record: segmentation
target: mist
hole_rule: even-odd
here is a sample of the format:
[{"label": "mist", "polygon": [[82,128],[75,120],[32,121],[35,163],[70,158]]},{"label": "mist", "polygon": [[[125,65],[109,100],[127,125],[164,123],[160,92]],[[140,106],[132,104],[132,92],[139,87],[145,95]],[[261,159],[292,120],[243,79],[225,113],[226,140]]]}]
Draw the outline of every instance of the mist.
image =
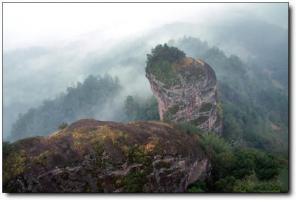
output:
[{"label": "mist", "polygon": [[[79,82],[83,82],[89,75],[100,76],[108,75],[118,78],[122,87],[112,104],[107,104],[95,117],[99,120],[116,120],[116,113],[122,106],[125,99],[128,95],[139,96],[146,98],[152,95],[148,81],[145,76],[146,55],[155,45],[172,42],[177,45],[177,41],[185,37],[194,37],[206,42],[209,47],[216,46],[223,50],[228,56],[234,54],[240,57],[244,62],[256,67],[275,67],[282,69],[284,76],[287,72],[288,40],[288,4],[284,3],[266,4],[245,4],[241,3],[233,4],[192,4],[94,4],[90,5],[64,4],[5,4],[3,13],[4,33],[3,80],[4,138],[8,138],[13,124],[17,120],[18,115],[38,106],[46,100],[54,99],[61,95],[69,87],[73,87]],[[183,50],[190,56],[196,56],[187,51]],[[20,18],[24,18],[21,23]]]}]

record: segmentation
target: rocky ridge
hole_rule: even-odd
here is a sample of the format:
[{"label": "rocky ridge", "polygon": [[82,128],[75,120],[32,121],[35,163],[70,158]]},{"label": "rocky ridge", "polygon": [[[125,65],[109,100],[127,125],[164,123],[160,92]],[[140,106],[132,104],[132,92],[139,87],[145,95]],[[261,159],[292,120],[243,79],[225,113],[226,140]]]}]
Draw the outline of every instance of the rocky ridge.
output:
[{"label": "rocky ridge", "polygon": [[189,184],[206,177],[210,169],[210,163],[200,144],[198,135],[194,134],[183,133],[173,125],[160,122],[134,122],[126,124],[111,122],[105,122],[93,120],[80,120],[63,129],[48,136],[29,138],[15,142],[6,147],[3,166],[4,174],[4,192],[184,192]]}]

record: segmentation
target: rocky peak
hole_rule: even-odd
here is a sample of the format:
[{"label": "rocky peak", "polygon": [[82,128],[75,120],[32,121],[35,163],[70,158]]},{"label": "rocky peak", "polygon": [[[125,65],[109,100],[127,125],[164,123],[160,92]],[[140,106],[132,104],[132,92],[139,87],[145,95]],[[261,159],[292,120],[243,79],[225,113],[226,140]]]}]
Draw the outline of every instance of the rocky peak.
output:
[{"label": "rocky peak", "polygon": [[[158,101],[158,107],[161,120],[177,122],[189,122],[195,125],[202,130],[211,131],[221,134],[222,130],[222,121],[218,110],[217,89],[217,82],[215,73],[211,67],[206,63],[199,59],[196,60],[187,56],[177,48],[165,46],[158,46],[152,50],[152,54],[148,54],[148,60],[146,70],[146,75],[151,85],[152,90]],[[167,59],[166,55],[172,55],[175,59]]]}]

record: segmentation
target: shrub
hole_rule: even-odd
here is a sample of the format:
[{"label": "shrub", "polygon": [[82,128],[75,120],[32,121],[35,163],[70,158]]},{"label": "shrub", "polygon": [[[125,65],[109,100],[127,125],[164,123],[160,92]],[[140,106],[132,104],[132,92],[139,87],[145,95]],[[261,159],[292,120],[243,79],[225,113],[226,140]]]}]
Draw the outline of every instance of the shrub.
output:
[{"label": "shrub", "polygon": [[61,130],[66,129],[64,128],[68,127],[68,124],[65,122],[64,122],[58,126],[58,129]]},{"label": "shrub", "polygon": [[188,122],[185,122],[177,124],[177,128],[183,132],[189,134],[202,134],[203,132],[203,131],[194,125]]},{"label": "shrub", "polygon": [[204,182],[199,181],[195,182],[196,183],[190,185],[187,190],[187,192],[194,193],[205,192],[206,190],[206,183]]}]

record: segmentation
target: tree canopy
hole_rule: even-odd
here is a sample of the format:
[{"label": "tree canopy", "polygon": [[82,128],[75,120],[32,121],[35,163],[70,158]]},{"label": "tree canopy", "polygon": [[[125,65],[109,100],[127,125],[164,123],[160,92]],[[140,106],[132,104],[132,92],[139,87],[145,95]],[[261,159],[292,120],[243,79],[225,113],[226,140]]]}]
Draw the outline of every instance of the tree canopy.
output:
[{"label": "tree canopy", "polygon": [[184,52],[175,47],[171,47],[166,44],[162,45],[159,44],[159,45],[152,49],[151,54],[147,54],[147,66],[149,67],[159,61],[166,61],[170,63],[176,62],[177,61],[185,57],[186,56]]}]

